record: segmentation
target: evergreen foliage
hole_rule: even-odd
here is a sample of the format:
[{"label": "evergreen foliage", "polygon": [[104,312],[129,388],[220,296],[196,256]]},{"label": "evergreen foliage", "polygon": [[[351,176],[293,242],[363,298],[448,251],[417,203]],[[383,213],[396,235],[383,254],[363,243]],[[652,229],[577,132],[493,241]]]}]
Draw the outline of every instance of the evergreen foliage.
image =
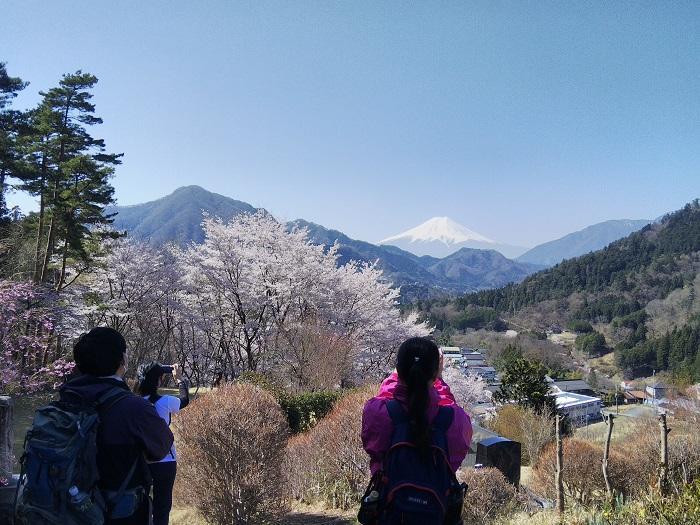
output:
[{"label": "evergreen foliage", "polygon": [[[22,112],[8,109],[10,100],[27,85],[18,78],[9,77],[3,63],[0,67],[0,219],[5,218],[0,238],[13,240],[12,249],[3,250],[6,242],[0,242],[0,268],[14,270],[11,275],[24,276],[31,275],[36,283],[44,283],[59,291],[73,282],[77,276],[89,269],[98,250],[99,240],[109,235],[99,228],[112,222],[105,209],[113,200],[114,189],[109,182],[122,155],[107,153],[104,141],[91,135],[87,129],[103,122],[96,114],[91,92],[97,82],[96,76],[81,71],[63,76],[56,87],[40,93],[42,99],[38,106],[28,111]],[[39,198],[39,212],[24,218],[17,214],[8,222],[4,195],[11,181],[12,186]],[[27,249],[31,243],[33,247],[30,254]]]},{"label": "evergreen foliage", "polygon": [[554,412],[554,400],[549,394],[549,385],[546,380],[546,368],[539,362],[521,357],[516,357],[511,350],[509,357],[505,363],[501,377],[501,388],[494,396],[495,400],[502,403],[515,402],[525,407],[529,407],[539,412],[546,409]]},{"label": "evergreen foliage", "polygon": [[[647,285],[655,286],[661,297],[683,284],[683,279],[674,272],[677,268],[674,259],[678,256],[700,251],[700,202],[696,199],[677,212],[667,215],[660,225],[649,225],[625,238],[617,241],[602,250],[563,262],[552,268],[532,275],[519,284],[511,284],[499,289],[482,291],[464,296],[456,302],[461,309],[469,304],[493,308],[502,312],[514,312],[528,306],[547,300],[564,298],[575,292],[606,293],[633,292],[635,288]],[[640,270],[653,267],[655,274],[650,282],[637,282],[633,278]]]}]

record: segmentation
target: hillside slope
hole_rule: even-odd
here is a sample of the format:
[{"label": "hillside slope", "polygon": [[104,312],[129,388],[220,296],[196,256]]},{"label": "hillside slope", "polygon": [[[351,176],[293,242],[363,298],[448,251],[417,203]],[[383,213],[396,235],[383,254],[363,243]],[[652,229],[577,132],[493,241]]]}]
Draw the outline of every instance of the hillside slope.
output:
[{"label": "hillside slope", "polygon": [[201,226],[203,212],[227,220],[241,213],[254,213],[257,209],[247,203],[210,192],[198,186],[185,186],[177,189],[171,194],[157,200],[130,206],[116,206],[107,210],[108,213],[117,213],[114,219],[115,229],[128,231],[129,235],[149,242],[156,245],[172,242],[182,246],[191,242],[203,242],[204,235]]},{"label": "hillside slope", "polygon": [[518,284],[512,284],[498,289],[481,291],[463,296],[450,303],[457,312],[477,308],[492,309],[521,328],[542,331],[551,326],[577,321],[588,322],[605,335],[607,346],[615,349],[617,365],[631,375],[646,374],[653,370],[668,369],[689,379],[700,380],[700,362],[697,337],[700,320],[695,302],[700,282],[696,279],[700,271],[700,202],[696,200],[683,208],[598,251],[560,263],[552,268],[531,275]]},{"label": "hillside slope", "polygon": [[552,266],[564,260],[580,256],[603,248],[609,244],[628,235],[652,222],[651,220],[610,220],[587,227],[582,230],[571,233],[561,238],[538,245],[517,258],[516,261],[531,263],[546,266]]}]

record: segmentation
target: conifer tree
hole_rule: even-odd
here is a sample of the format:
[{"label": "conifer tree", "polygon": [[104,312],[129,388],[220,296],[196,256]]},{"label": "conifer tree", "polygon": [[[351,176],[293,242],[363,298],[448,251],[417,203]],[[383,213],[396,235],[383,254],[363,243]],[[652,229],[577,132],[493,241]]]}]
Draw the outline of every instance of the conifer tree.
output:
[{"label": "conifer tree", "polygon": [[[34,279],[38,282],[52,282],[58,291],[66,285],[66,267],[70,258],[89,265],[92,250],[90,246],[96,233],[94,226],[111,223],[111,219],[104,215],[105,207],[113,202],[113,189],[109,181],[115,166],[120,163],[121,154],[106,154],[104,140],[91,137],[86,127],[102,123],[102,119],[96,116],[91,91],[98,79],[91,74],[79,71],[64,76],[57,87],[41,93],[43,100],[31,114],[32,138],[27,149],[27,157],[32,166],[24,176],[22,189],[40,197],[36,238]],[[55,257],[55,268],[51,267]]]},{"label": "conifer tree", "polygon": [[5,196],[8,178],[16,175],[18,167],[18,143],[17,136],[22,118],[22,113],[18,111],[9,109],[12,99],[16,97],[19,91],[25,88],[28,84],[17,77],[11,77],[6,70],[5,63],[0,62],[0,222],[7,214],[7,209]]}]

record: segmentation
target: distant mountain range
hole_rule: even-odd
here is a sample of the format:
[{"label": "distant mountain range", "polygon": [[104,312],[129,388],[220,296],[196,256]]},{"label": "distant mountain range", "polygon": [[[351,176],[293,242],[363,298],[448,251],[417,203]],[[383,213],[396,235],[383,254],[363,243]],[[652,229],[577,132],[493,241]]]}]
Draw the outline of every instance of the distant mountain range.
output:
[{"label": "distant mountain range", "polygon": [[517,257],[525,252],[528,248],[499,243],[474,231],[448,217],[434,217],[417,226],[399,234],[381,240],[378,244],[395,246],[420,256],[425,255],[442,258],[452,254],[463,248],[469,248],[487,250],[495,250],[508,257]]},{"label": "distant mountain range", "polygon": [[649,220],[610,220],[590,226],[581,230],[567,235],[561,238],[537,246],[516,258],[517,261],[547,266],[553,266],[566,259],[570,259],[591,252],[596,251],[619,239],[627,236],[633,232],[639,230],[648,224],[655,221]]},{"label": "distant mountain range", "polygon": [[519,263],[506,258],[501,254],[493,250],[482,250],[463,248],[443,258],[416,255],[393,246],[382,246],[352,239],[341,232],[327,229],[319,225],[302,220],[296,220],[290,226],[308,229],[310,242],[330,246],[337,242],[341,265],[350,260],[372,263],[377,261],[385,276],[402,289],[402,296],[405,301],[434,295],[460,293],[461,290],[479,290],[496,287],[512,282],[518,282],[543,267],[526,263]]},{"label": "distant mountain range", "polygon": [[[341,232],[302,220],[293,221],[288,227],[303,227],[308,230],[311,242],[328,246],[338,241],[341,264],[351,260],[372,263],[377,261],[388,279],[401,288],[403,301],[434,296],[460,294],[502,286],[508,283],[521,281],[526,277],[542,268],[556,264],[561,260],[594,251],[652,221],[608,221],[533,248],[515,260],[505,258],[503,251],[524,249],[498,243],[446,217],[436,217],[404,233],[384,239],[379,245],[352,239]],[[128,232],[130,236],[147,241],[155,246],[173,242],[182,246],[191,242],[202,243],[204,236],[201,225],[204,213],[228,220],[241,213],[255,213],[258,209],[247,203],[210,192],[198,186],[185,186],[160,199],[131,206],[114,206],[107,213],[115,213],[114,228]],[[441,256],[425,255],[426,252],[445,254]]]},{"label": "distant mountain range", "polygon": [[[497,251],[462,248],[443,258],[416,255],[393,246],[382,246],[352,239],[341,232],[302,220],[298,220],[288,224],[290,228],[298,227],[307,228],[311,242],[329,247],[337,242],[339,246],[339,263],[343,264],[350,260],[371,263],[377,262],[387,278],[402,289],[402,300],[407,301],[434,296],[463,293],[501,286],[511,282],[518,282],[542,267],[508,259]],[[254,213],[257,209],[249,204],[210,192],[198,186],[186,186],[165,197],[138,205],[112,207],[108,212],[117,214],[114,218],[114,227],[119,230],[126,230],[130,236],[147,241],[155,246],[172,242],[181,246],[193,242],[202,242],[204,236],[201,226],[203,212],[227,220],[241,213]]]}]

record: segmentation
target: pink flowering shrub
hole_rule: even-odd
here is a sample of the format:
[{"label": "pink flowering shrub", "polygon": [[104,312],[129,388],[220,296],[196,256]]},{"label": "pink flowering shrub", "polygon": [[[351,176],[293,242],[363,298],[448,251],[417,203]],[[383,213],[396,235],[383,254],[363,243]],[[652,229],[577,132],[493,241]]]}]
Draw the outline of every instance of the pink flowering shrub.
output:
[{"label": "pink flowering shrub", "polygon": [[29,393],[52,386],[57,387],[73,369],[74,364],[58,355],[53,344],[55,332],[55,325],[51,299],[43,289],[31,283],[0,280],[0,393]]}]

